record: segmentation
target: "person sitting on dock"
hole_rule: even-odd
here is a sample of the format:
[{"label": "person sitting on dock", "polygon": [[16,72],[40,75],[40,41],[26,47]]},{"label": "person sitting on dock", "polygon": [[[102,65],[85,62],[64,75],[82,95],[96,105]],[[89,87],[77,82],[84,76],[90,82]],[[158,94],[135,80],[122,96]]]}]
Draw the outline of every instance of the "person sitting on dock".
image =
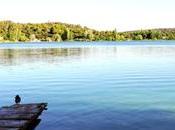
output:
[{"label": "person sitting on dock", "polygon": [[21,100],[21,97],[18,95],[16,95],[15,98],[15,102],[16,104],[20,104]]}]

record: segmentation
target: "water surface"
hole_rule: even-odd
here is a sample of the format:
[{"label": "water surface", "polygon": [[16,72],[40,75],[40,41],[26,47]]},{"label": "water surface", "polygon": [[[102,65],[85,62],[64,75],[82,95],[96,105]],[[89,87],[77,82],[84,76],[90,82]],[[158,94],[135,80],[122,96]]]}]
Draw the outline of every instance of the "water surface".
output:
[{"label": "water surface", "polygon": [[33,102],[49,102],[49,109],[42,116],[42,121],[36,130],[174,130],[175,126],[175,60],[175,41],[146,42],[127,42],[127,44],[110,42],[96,43],[82,43],[42,44],[0,44],[0,105],[12,105],[14,95],[21,94],[24,103]]}]

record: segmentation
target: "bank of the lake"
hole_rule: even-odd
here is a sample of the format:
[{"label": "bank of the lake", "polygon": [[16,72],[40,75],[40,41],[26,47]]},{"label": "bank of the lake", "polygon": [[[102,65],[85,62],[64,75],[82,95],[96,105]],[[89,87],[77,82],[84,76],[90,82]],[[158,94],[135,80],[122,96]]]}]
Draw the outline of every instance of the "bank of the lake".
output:
[{"label": "bank of the lake", "polygon": [[141,41],[116,41],[110,42],[106,41],[90,42],[79,42],[75,41],[69,42],[70,41],[58,42],[18,42],[14,43],[14,42],[1,43],[0,45],[0,49],[28,49],[33,48],[31,49],[46,48],[79,48],[100,47],[110,47],[125,46],[129,46],[133,47],[138,46],[144,47],[149,46],[167,46],[171,45],[172,47],[175,46],[175,40],[159,40],[155,41],[147,40],[143,40]]}]

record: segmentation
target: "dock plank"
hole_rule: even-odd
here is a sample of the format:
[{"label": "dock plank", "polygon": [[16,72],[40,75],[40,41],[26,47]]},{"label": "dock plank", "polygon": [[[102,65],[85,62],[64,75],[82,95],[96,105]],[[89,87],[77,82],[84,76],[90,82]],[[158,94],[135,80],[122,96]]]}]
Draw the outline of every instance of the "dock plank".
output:
[{"label": "dock plank", "polygon": [[33,106],[35,107],[31,106],[33,107],[23,107],[19,106],[21,107],[14,107],[2,108],[0,109],[0,113],[10,113],[17,114],[15,113],[24,114],[33,114],[38,113],[44,110],[42,109],[44,108],[38,107]]},{"label": "dock plank", "polygon": [[0,120],[0,128],[23,128],[25,127],[30,123],[26,120]]},{"label": "dock plank", "polygon": [[28,114],[14,113],[5,113],[1,114],[0,112],[0,120],[32,120],[38,117],[40,115],[36,114]]},{"label": "dock plank", "polygon": [[0,130],[21,130],[18,128],[0,128]]},{"label": "dock plank", "polygon": [[38,118],[46,108],[48,104],[46,103],[32,103],[30,104],[16,104],[11,106],[5,107],[0,108],[0,130],[21,130],[21,129],[29,127],[29,125],[33,124]]},{"label": "dock plank", "polygon": [[46,107],[47,105],[47,103],[33,103],[29,104],[15,104],[10,107],[14,107],[17,108],[24,107],[32,107],[36,108],[41,107]]}]

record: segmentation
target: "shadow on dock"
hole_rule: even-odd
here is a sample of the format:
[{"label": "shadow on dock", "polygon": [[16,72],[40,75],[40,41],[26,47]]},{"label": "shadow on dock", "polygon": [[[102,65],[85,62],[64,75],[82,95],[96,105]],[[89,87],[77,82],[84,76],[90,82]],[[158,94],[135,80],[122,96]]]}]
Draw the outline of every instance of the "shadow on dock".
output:
[{"label": "shadow on dock", "polygon": [[42,120],[41,119],[37,119],[34,121],[30,124],[29,124],[28,128],[24,129],[27,130],[33,130],[39,125]]}]

